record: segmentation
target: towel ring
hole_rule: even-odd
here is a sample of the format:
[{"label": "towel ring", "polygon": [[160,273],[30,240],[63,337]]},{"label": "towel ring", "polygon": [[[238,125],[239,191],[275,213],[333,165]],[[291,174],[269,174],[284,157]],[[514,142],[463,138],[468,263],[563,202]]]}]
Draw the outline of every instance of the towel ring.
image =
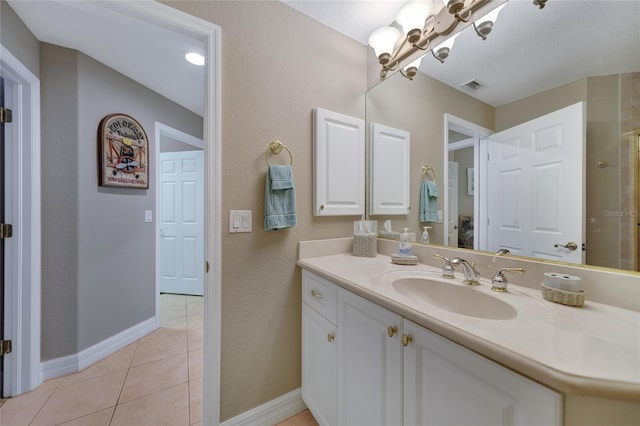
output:
[{"label": "towel ring", "polygon": [[422,169],[423,180],[429,178],[429,172],[431,172],[432,179],[431,179],[434,183],[436,180],[436,175],[434,169],[426,165],[424,165],[423,164]]},{"label": "towel ring", "polygon": [[293,163],[293,157],[291,151],[284,145],[279,141],[277,140],[273,140],[269,145],[269,146],[265,152],[265,161],[267,165],[270,165],[268,161],[269,153],[279,154],[281,153],[283,149],[286,150],[290,157],[290,165],[294,164]]}]

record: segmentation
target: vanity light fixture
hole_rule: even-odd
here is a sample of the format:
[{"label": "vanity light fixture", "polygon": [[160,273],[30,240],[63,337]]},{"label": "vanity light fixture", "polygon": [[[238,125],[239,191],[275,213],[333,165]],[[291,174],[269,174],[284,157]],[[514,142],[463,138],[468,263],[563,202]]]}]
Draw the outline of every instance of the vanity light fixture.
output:
[{"label": "vanity light fixture", "polygon": [[496,21],[499,14],[506,5],[506,2],[496,8],[473,23],[473,26],[477,34],[484,40],[486,40],[487,36],[492,30],[493,26]]},{"label": "vanity light fixture", "polygon": [[460,33],[457,33],[437,46],[432,49],[431,52],[434,57],[442,63],[444,63],[444,60],[448,57],[450,52],[453,47],[456,38],[458,37]]},{"label": "vanity light fixture", "polygon": [[[382,67],[380,74],[381,78],[385,78],[389,72],[400,71],[405,77],[412,79],[417,71],[418,66],[413,66],[417,56],[416,52],[429,49],[433,41],[443,41],[432,50],[432,55],[442,63],[451,51],[456,35],[443,40],[450,34],[462,23],[467,23],[471,21],[474,13],[478,10],[486,11],[478,21],[473,23],[474,27],[479,36],[485,39],[491,31],[499,13],[505,5],[507,0],[415,0],[402,5],[395,19],[398,26],[402,28],[402,33],[393,26],[384,27],[373,32],[369,38],[369,44],[374,50],[379,63]],[[534,5],[543,8],[547,0],[533,0]],[[401,63],[406,60],[412,60],[409,65],[402,66]]]},{"label": "vanity light fixture", "polygon": [[189,52],[185,54],[185,59],[190,63],[194,65],[200,66],[204,66],[205,62],[205,60],[204,56],[196,52]]},{"label": "vanity light fixture", "polygon": [[410,80],[413,80],[413,78],[416,74],[418,69],[420,66],[423,56],[420,56],[419,58],[409,64],[405,66],[400,70],[401,74]]}]

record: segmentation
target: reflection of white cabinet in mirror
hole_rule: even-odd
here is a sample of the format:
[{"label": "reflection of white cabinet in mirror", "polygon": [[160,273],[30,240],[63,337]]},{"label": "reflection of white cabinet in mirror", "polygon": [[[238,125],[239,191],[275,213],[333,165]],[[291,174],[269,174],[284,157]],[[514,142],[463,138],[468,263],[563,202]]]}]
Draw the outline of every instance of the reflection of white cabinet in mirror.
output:
[{"label": "reflection of white cabinet in mirror", "polygon": [[410,208],[410,184],[409,180],[410,172],[410,132],[375,123],[371,124],[371,215],[408,215]]},{"label": "reflection of white cabinet in mirror", "polygon": [[364,120],[322,109],[316,108],[313,113],[314,117],[314,216],[364,215],[365,211],[364,199],[365,153],[365,139]]}]

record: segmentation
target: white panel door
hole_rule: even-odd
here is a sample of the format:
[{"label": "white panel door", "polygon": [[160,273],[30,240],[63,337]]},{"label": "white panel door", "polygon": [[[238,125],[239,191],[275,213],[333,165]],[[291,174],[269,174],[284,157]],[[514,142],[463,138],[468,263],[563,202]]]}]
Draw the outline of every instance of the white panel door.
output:
[{"label": "white panel door", "polygon": [[160,185],[161,209],[159,213],[160,227],[161,260],[160,271],[161,276],[160,291],[166,293],[197,295],[204,295],[204,172],[203,151],[194,151],[160,153]]},{"label": "white panel door", "polygon": [[456,162],[449,161],[448,174],[448,215],[447,219],[448,223],[448,240],[447,245],[453,247],[458,247],[458,196],[459,192],[458,163]]},{"label": "white panel door", "polygon": [[[501,248],[509,249],[513,254],[577,263],[585,263],[582,247],[584,237],[584,154],[586,134],[583,103],[578,103],[493,135],[488,142],[489,161],[488,166],[488,245],[487,250],[495,251]],[[576,250],[560,247],[570,242],[577,244]]]},{"label": "white panel door", "polygon": [[[353,426],[402,425],[402,347],[400,335],[402,331],[402,317],[343,289],[339,289],[338,298],[338,323],[339,327],[338,346],[338,424]],[[395,327],[395,331],[391,334],[389,327]]]},{"label": "white panel door", "polygon": [[485,426],[520,426],[558,425],[562,424],[562,397],[555,392],[494,363],[409,321],[404,319],[403,333],[413,338],[404,351],[404,413],[403,424],[408,425],[457,426],[462,425]]},{"label": "white panel door", "polygon": [[314,116],[314,215],[319,216],[354,215],[364,216],[365,188],[364,182],[365,170],[364,166],[365,158],[365,141],[364,120],[322,109],[315,108]]},{"label": "white panel door", "polygon": [[410,132],[374,123],[371,126],[371,169],[370,173],[371,185],[371,215],[409,215],[410,205]]}]

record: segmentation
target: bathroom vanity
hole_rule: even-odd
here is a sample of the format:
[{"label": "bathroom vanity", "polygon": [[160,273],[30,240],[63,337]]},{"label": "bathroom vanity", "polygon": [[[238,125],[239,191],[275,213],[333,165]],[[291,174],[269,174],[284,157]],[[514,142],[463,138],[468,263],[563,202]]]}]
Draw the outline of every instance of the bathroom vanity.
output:
[{"label": "bathroom vanity", "polygon": [[507,293],[491,292],[489,280],[481,279],[481,285],[472,287],[463,284],[460,272],[453,280],[442,279],[439,267],[431,265],[402,266],[391,263],[389,256],[380,253],[376,258],[355,257],[345,250],[306,250],[301,247],[299,265],[302,270],[302,397],[320,424],[441,425],[445,424],[504,425],[638,425],[640,418],[640,312],[590,301],[581,309],[544,301],[539,290],[511,284]]}]

